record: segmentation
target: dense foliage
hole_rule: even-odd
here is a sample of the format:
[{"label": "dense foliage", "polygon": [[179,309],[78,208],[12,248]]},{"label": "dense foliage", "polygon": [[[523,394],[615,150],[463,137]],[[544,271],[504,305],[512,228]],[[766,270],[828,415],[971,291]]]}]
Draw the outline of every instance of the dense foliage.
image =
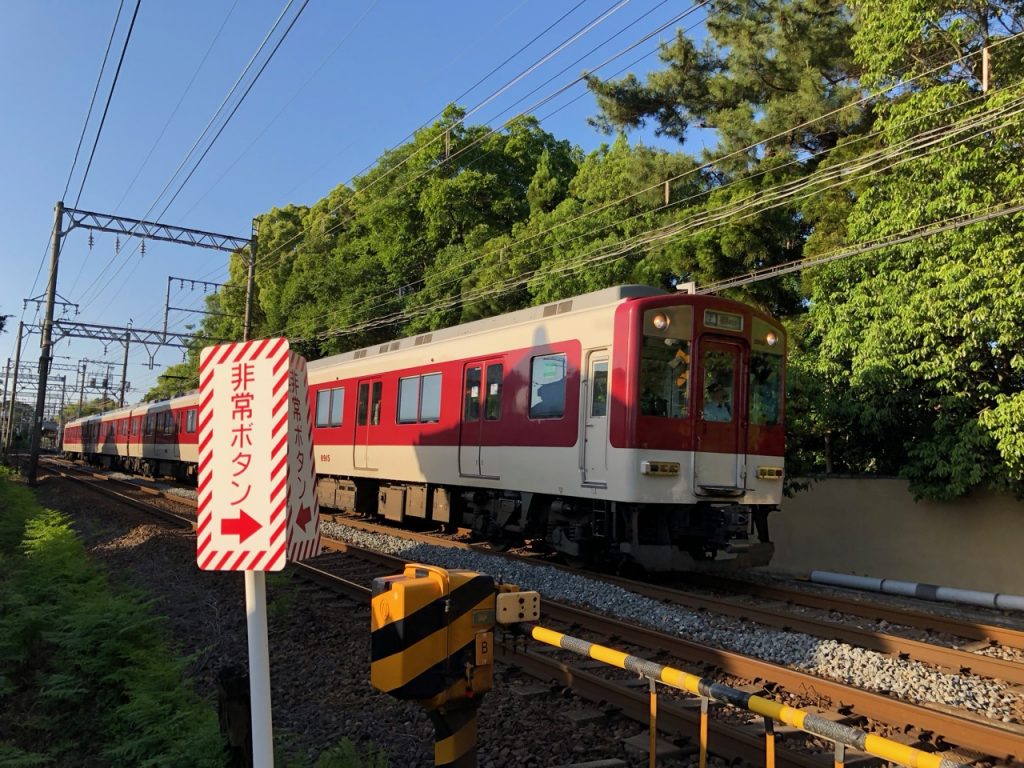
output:
[{"label": "dense foliage", "polygon": [[222,766],[223,752],[214,708],[200,700],[183,677],[184,663],[170,655],[160,623],[140,599],[111,591],[104,574],[92,564],[67,519],[58,513],[40,508],[28,491],[0,475],[0,583],[4,595],[0,627],[0,764],[24,766],[51,765]]},{"label": "dense foliage", "polygon": [[[854,5],[831,0],[712,0],[702,45],[680,32],[661,48],[662,68],[643,77],[588,81],[601,110],[592,122],[615,137],[588,156],[548,133],[532,118],[519,119],[497,130],[467,124],[455,105],[406,144],[384,154],[369,172],[314,204],[270,210],[261,220],[254,335],[287,334],[305,354],[315,357],[624,282],[641,282],[668,288],[680,281],[709,282],[798,259],[813,259],[878,243],[955,218],[995,212],[1024,199],[1024,86],[1024,3],[981,4],[964,0],[865,0]],[[885,247],[791,275],[732,289],[732,294],[786,318],[791,334],[789,466],[793,472],[867,472],[904,475],[918,494],[950,499],[978,487],[1024,490],[1024,336],[1022,216],[1018,213]],[[246,265],[235,256],[229,284],[209,307],[230,317],[210,317],[203,328],[210,337],[240,338]],[[678,153],[628,142],[628,132],[644,126],[682,143]],[[695,130],[718,143],[698,156],[684,151]],[[982,92],[981,49],[991,50],[991,89]],[[194,359],[173,372],[194,384]]]}]

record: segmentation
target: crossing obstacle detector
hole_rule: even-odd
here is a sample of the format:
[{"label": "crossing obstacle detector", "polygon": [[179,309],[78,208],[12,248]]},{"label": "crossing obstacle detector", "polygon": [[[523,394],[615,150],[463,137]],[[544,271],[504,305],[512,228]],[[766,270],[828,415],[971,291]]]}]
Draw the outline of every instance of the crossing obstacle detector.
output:
[{"label": "crossing obstacle detector", "polygon": [[417,700],[427,710],[435,729],[435,765],[462,768],[476,765],[476,714],[482,697],[493,686],[494,625],[539,621],[539,593],[523,591],[512,585],[496,585],[491,576],[464,570],[448,570],[430,565],[408,564],[401,575],[376,578],[373,583],[371,607],[371,682],[375,688],[401,699]]}]

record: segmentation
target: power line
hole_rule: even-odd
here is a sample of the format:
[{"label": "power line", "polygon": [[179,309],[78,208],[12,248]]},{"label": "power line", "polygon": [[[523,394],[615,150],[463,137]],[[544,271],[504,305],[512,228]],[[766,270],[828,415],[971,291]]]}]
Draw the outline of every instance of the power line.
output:
[{"label": "power line", "polygon": [[65,187],[61,199],[66,197],[83,142],[84,138],[91,116],[97,94],[108,59],[119,20],[125,1],[121,0],[119,4],[96,82],[90,101],[86,116]]},{"label": "power line", "polygon": [[125,57],[142,0],[136,0],[136,4],[117,65],[100,122],[78,192],[74,207],[78,206],[99,142]]}]

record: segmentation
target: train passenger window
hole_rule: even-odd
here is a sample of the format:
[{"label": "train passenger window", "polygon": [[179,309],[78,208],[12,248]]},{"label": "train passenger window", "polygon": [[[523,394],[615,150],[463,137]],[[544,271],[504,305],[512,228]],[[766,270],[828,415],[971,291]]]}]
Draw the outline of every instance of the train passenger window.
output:
[{"label": "train passenger window", "polygon": [[197,408],[191,408],[186,413],[186,433],[192,433],[196,432],[197,424]]},{"label": "train passenger window", "polygon": [[177,431],[176,416],[171,412],[169,411],[164,413],[164,425],[163,430],[164,434],[172,434]]},{"label": "train passenger window", "polygon": [[502,409],[501,397],[502,393],[503,368],[502,364],[492,364],[487,367],[486,379],[487,381],[487,387],[485,395],[485,401],[484,414],[486,420],[500,420]]},{"label": "train passenger window", "polygon": [[371,425],[378,425],[380,421],[382,382],[376,381],[371,384],[372,387],[370,421]]},{"label": "train passenger window", "polygon": [[322,390],[317,393],[316,412],[315,422],[317,427],[332,427],[341,426],[344,396],[344,387],[326,390]]},{"label": "train passenger window", "polygon": [[420,394],[419,421],[424,422],[435,422],[440,420],[441,389],[441,373],[425,374],[421,377]]},{"label": "train passenger window", "polygon": [[607,415],[608,386],[608,363],[604,361],[594,363],[592,387],[592,396],[591,417],[603,417]]},{"label": "train passenger window", "polygon": [[398,423],[415,423],[417,419],[420,380],[419,376],[399,379]]},{"label": "train passenger window", "polygon": [[702,418],[706,421],[723,423],[732,421],[734,408],[733,385],[734,378],[733,373],[735,357],[732,353],[718,350],[709,350],[704,357],[704,398]]},{"label": "train passenger window", "polygon": [[642,344],[639,374],[639,403],[641,415],[681,418],[689,415],[690,342],[674,338],[645,336]]},{"label": "train passenger window", "polygon": [[529,414],[531,418],[558,418],[564,415],[566,378],[566,354],[551,354],[533,358],[531,368],[531,400]]},{"label": "train passenger window", "polygon": [[141,430],[141,417],[135,417],[133,420],[133,434],[140,434]]},{"label": "train passenger window", "polygon": [[145,434],[149,435],[153,434],[154,430],[155,422],[155,414],[148,414],[145,418]]},{"label": "train passenger window", "polygon": [[779,423],[780,413],[781,369],[781,356],[754,352],[750,359],[750,423],[761,425],[775,425]]},{"label": "train passenger window", "polygon": [[128,420],[123,418],[120,422],[120,434],[124,436],[128,434]]},{"label": "train passenger window", "polygon": [[364,427],[367,423],[369,394],[369,387],[368,383],[361,383],[358,388],[357,399],[357,424]]},{"label": "train passenger window", "polygon": [[464,421],[475,421],[479,419],[480,415],[480,403],[481,395],[480,391],[481,375],[481,368],[477,366],[466,369],[464,401]]}]

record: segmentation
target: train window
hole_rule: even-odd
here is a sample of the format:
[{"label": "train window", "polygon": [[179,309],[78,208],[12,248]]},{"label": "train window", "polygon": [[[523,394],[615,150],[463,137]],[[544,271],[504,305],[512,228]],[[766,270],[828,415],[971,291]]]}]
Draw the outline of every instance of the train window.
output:
[{"label": "train window", "polygon": [[369,387],[368,383],[361,383],[358,388],[357,411],[357,424],[364,427],[367,423],[369,391]]},{"label": "train window", "polygon": [[155,422],[155,414],[147,414],[145,418],[145,434],[149,435],[153,434]]},{"label": "train window", "polygon": [[398,423],[415,423],[417,419],[420,379],[419,375],[413,377],[403,378],[399,380]]},{"label": "train window", "polygon": [[382,383],[376,380],[372,385],[370,420],[371,425],[378,425],[380,422]]},{"label": "train window", "polygon": [[481,394],[480,390],[481,376],[481,369],[478,365],[466,369],[465,389],[464,398],[464,421],[475,421],[479,419],[480,415],[480,404]]},{"label": "train window", "polygon": [[425,374],[421,377],[419,419],[422,422],[435,422],[440,420],[441,390],[441,373]]},{"label": "train window", "polygon": [[674,338],[645,336],[641,350],[639,377],[639,403],[641,415],[681,418],[689,415],[690,342]]},{"label": "train window", "polygon": [[733,390],[735,357],[734,353],[718,350],[710,350],[705,353],[703,364],[704,370],[703,420],[709,422],[729,422],[733,420],[734,403]]},{"label": "train window", "polygon": [[335,427],[341,425],[344,399],[344,387],[326,390],[321,390],[317,394],[315,423],[317,427]]},{"label": "train window", "polygon": [[139,434],[141,431],[141,417],[135,417],[133,420],[133,434]]},{"label": "train window", "polygon": [[487,383],[484,412],[486,420],[499,420],[501,417],[502,406],[501,399],[502,391],[503,369],[502,364],[492,364],[487,367],[486,379]]},{"label": "train window", "polygon": [[781,369],[781,356],[754,352],[750,356],[750,420],[752,424],[765,425],[775,425],[779,423],[780,413]]},{"label": "train window", "polygon": [[175,415],[169,411],[164,413],[164,423],[163,430],[164,434],[171,434],[176,431],[176,420]]},{"label": "train window", "polygon": [[120,432],[123,436],[128,434],[128,422],[127,418],[120,421]]},{"label": "train window", "polygon": [[186,411],[186,433],[192,433],[196,432],[197,424],[197,408],[192,408]]},{"label": "train window", "polygon": [[566,376],[566,354],[554,354],[540,356],[533,358],[531,368],[531,401],[529,413],[531,418],[558,418],[564,415]]},{"label": "train window", "polygon": [[603,417],[607,415],[608,384],[608,363],[604,361],[594,363],[592,387],[592,394],[591,417]]}]

